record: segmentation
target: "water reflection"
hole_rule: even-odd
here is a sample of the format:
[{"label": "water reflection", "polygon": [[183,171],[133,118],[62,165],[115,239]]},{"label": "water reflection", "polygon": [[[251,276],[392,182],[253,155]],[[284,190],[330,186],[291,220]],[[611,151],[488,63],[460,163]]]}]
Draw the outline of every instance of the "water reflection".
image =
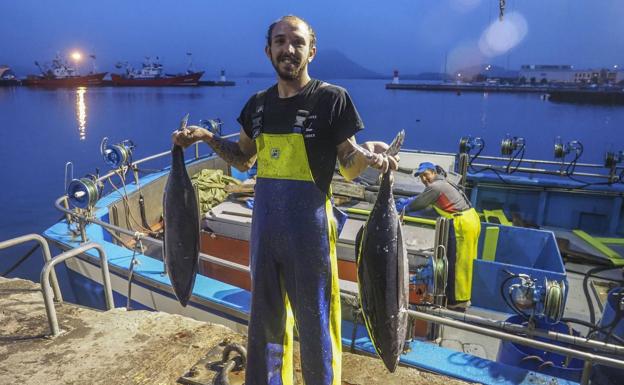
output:
[{"label": "water reflection", "polygon": [[86,121],[87,115],[86,110],[85,95],[87,88],[85,87],[78,87],[76,90],[76,119],[77,117],[79,136],[80,140],[86,140]]}]

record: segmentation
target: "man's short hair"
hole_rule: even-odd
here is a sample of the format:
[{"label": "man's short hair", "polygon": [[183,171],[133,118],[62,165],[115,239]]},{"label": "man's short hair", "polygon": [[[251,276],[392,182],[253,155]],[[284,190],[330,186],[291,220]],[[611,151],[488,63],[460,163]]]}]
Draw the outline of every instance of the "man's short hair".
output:
[{"label": "man's short hair", "polygon": [[310,47],[316,47],[316,37],[315,32],[309,23],[302,18],[295,15],[287,15],[278,19],[271,24],[268,29],[267,34],[267,47],[271,45],[272,32],[276,24],[283,21],[298,21],[303,22],[307,26],[310,38]]}]

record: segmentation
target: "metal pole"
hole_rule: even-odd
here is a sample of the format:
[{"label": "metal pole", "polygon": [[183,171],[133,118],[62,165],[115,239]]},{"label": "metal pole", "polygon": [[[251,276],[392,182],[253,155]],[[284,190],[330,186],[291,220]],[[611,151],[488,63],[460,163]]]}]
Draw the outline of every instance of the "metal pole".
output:
[{"label": "metal pole", "polygon": [[584,362],[584,364],[581,378],[580,385],[588,385],[590,380],[593,363],[589,360],[588,360]]},{"label": "metal pole", "polygon": [[[569,348],[513,334],[487,328],[456,320],[446,318],[426,313],[421,310],[407,310],[409,316],[435,323],[438,323],[459,329],[503,340],[511,341],[519,344],[544,350],[554,352],[588,361],[622,369],[624,369],[624,361],[606,356],[599,355]],[[341,297],[352,301],[354,297],[353,293],[341,291]]]},{"label": "metal pole", "polygon": [[53,337],[59,336],[60,332],[59,326],[54,304],[51,298],[49,278],[53,271],[54,266],[70,258],[74,257],[91,249],[97,249],[101,262],[102,279],[105,291],[104,290],[106,305],[108,310],[114,308],[113,298],[107,260],[106,254],[102,246],[94,242],[90,242],[61,254],[54,258],[46,262],[41,272],[40,280],[49,324],[51,331]]},{"label": "metal pole", "polygon": [[466,153],[460,153],[459,156],[458,167],[458,171],[461,176],[460,183],[459,183],[464,189],[466,185],[469,160],[469,155]]},{"label": "metal pole", "polygon": [[[552,170],[533,168],[519,167],[517,168],[513,167],[514,171],[520,172],[542,174],[562,176],[567,176],[565,173],[558,170]],[[569,175],[572,176],[576,176],[591,177],[607,179],[611,177],[607,175],[592,173],[574,172]],[[507,170],[506,166],[487,164],[477,163],[473,163],[472,166],[477,167],[483,167],[487,168],[503,170]]]},{"label": "metal pole", "polygon": [[459,321],[432,315],[416,310],[408,310],[408,314],[417,318],[432,322],[436,322],[456,328],[492,337],[517,343],[523,345],[554,352],[584,360],[602,364],[617,368],[624,369],[624,361],[605,356],[598,355],[548,343],[537,340],[519,336],[512,334],[486,328]]},{"label": "metal pole", "polygon": [[[37,234],[29,234],[1,242],[0,243],[0,250],[20,244],[29,241],[35,241],[39,244],[42,249],[43,257],[45,264],[51,260],[51,255],[49,247],[47,241],[41,236]],[[54,299],[58,302],[62,302],[63,300],[62,295],[55,272],[53,272],[51,278],[54,295]]]},{"label": "metal pole", "polygon": [[[537,160],[533,159],[523,159],[520,163],[527,163],[557,165],[561,166],[562,161]],[[605,166],[601,164],[589,163],[581,163],[577,162],[575,167],[601,168],[605,168]],[[492,160],[496,160],[508,162],[509,158],[493,156],[488,156],[480,155],[477,159]],[[617,168],[623,168],[621,166]],[[565,161],[563,164],[566,165]]]},{"label": "metal pole", "polygon": [[566,343],[582,347],[593,349],[599,349],[605,352],[620,355],[624,355],[624,346],[611,344],[596,340],[550,331],[529,328],[525,326],[509,322],[490,319],[464,313],[457,312],[442,308],[430,308],[425,306],[418,308],[419,311],[434,315],[451,318],[461,321],[477,324],[488,327],[510,332],[517,334],[524,334]]}]

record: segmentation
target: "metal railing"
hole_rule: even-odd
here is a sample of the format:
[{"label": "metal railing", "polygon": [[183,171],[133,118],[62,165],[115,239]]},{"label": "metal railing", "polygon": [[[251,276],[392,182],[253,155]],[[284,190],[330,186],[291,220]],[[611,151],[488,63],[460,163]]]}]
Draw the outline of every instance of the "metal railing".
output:
[{"label": "metal railing", "polygon": [[[423,307],[422,309],[406,311],[411,317],[423,320],[437,324],[446,325],[455,328],[499,339],[513,342],[522,345],[553,352],[585,361],[581,378],[581,385],[588,385],[593,363],[600,364],[621,369],[624,369],[624,360],[574,349],[530,338],[507,332],[484,327],[432,314],[433,309],[427,309]],[[537,335],[532,330],[520,325],[513,331],[518,332],[523,331],[529,336]],[[560,340],[562,335],[559,333],[550,332],[542,334],[550,338],[555,337]],[[353,301],[356,297],[352,294],[347,294],[341,291],[341,297]],[[481,317],[472,316],[473,320]],[[595,341],[597,347],[601,342]],[[452,312],[447,310],[446,313]]]},{"label": "metal railing", "polygon": [[113,298],[106,254],[102,246],[94,242],[90,242],[68,251],[57,256],[53,259],[47,261],[42,270],[40,279],[47,316],[52,335],[54,337],[58,336],[61,332],[59,328],[58,321],[54,304],[51,298],[50,276],[54,273],[54,266],[70,258],[74,257],[91,249],[96,249],[102,262],[100,266],[102,273],[102,280],[104,287],[106,306],[109,311],[114,307]]},{"label": "metal railing", "polygon": [[[40,246],[42,250],[43,255],[44,263],[48,263],[52,259],[48,243],[41,235],[35,234],[28,234],[1,242],[0,243],[0,250],[30,241],[36,241]],[[54,299],[58,302],[63,302],[62,295],[55,272],[52,272],[51,278],[53,293],[54,291]]]}]

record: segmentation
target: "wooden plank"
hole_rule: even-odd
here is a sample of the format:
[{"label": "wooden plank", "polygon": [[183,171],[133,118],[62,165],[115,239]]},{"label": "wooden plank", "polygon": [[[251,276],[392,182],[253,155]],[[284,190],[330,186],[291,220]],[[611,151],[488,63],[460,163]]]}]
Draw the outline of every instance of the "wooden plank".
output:
[{"label": "wooden plank", "polygon": [[331,185],[331,190],[334,195],[339,195],[361,199],[364,199],[365,190],[364,186],[356,184],[349,182],[336,180],[332,180]]}]

